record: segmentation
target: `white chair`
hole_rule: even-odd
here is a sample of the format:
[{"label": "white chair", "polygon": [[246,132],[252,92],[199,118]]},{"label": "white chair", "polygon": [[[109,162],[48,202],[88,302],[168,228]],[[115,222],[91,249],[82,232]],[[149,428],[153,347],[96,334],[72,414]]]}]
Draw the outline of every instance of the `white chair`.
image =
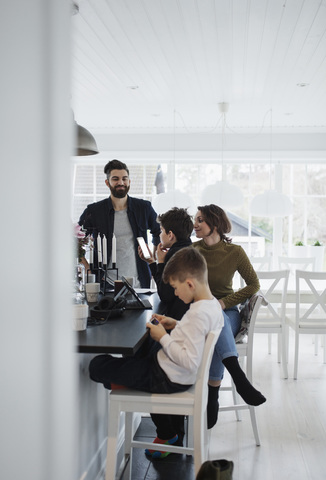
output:
[{"label": "white chair", "polygon": [[[290,317],[286,320],[290,327],[294,329],[295,335],[294,373],[294,379],[297,379],[299,350],[299,334],[305,334],[324,335],[324,340],[326,339],[326,272],[311,272],[296,270],[296,300],[295,317]],[[326,363],[326,342],[324,341],[324,363]]]},{"label": "white chair", "polygon": [[272,262],[272,256],[270,255],[264,255],[266,256],[258,257],[249,257],[251,263],[256,271],[270,271]]},{"label": "white chair", "polygon": [[[252,384],[253,380],[253,342],[256,318],[261,305],[264,300],[262,296],[256,293],[250,300],[255,303],[251,315],[247,339],[241,343],[237,343],[237,348],[240,359],[246,357],[246,374],[248,379]],[[239,410],[249,410],[250,414],[252,427],[257,447],[260,443],[260,442],[255,411],[255,407],[244,403],[239,403],[239,397],[236,392],[233,382],[231,382],[231,386],[222,386],[220,390],[223,391],[232,390],[233,398],[233,405],[221,405],[219,408],[219,412],[231,411],[235,411],[238,422],[240,419]]]},{"label": "white chair", "polygon": [[271,334],[278,334],[278,362],[282,364],[284,378],[288,378],[287,362],[288,358],[287,350],[288,340],[286,320],[286,298],[289,274],[289,270],[279,270],[281,271],[262,272],[258,271],[256,272],[260,282],[260,291],[268,303],[266,307],[260,309],[256,320],[255,333],[264,333],[268,334],[268,353],[271,354]]},{"label": "white chair", "polygon": [[279,268],[282,269],[287,269],[291,271],[289,272],[294,272],[298,269],[307,271],[305,270],[313,271],[315,268],[315,257],[297,257],[279,256],[278,258]]},{"label": "white chair", "polygon": [[295,287],[295,274],[296,270],[315,271],[315,257],[300,257],[278,256],[278,269],[283,270],[287,269],[290,271],[289,280],[288,284],[289,288],[294,289]]},{"label": "white chair", "polygon": [[208,457],[208,441],[206,411],[208,389],[207,385],[209,369],[215,345],[221,329],[217,331],[210,332],[206,339],[204,352],[201,364],[197,373],[196,382],[189,390],[180,393],[164,394],[153,394],[129,389],[112,391],[109,396],[108,437],[107,449],[106,480],[112,480],[116,479],[117,461],[117,445],[121,412],[126,412],[125,421],[125,460],[129,462],[129,468],[131,473],[132,448],[153,448],[153,443],[132,440],[134,436],[133,425],[133,412],[185,415],[193,417],[193,439],[192,446],[185,447],[169,445],[164,445],[161,450],[177,453],[189,454],[194,456],[195,475],[197,473],[201,465]]},{"label": "white chair", "polygon": [[[272,263],[272,256],[268,255],[263,256],[255,257],[250,256],[249,258],[252,265],[255,271],[270,271]],[[232,287],[234,288],[243,288],[245,287],[245,283],[242,277],[236,271],[235,282],[235,286]]]}]

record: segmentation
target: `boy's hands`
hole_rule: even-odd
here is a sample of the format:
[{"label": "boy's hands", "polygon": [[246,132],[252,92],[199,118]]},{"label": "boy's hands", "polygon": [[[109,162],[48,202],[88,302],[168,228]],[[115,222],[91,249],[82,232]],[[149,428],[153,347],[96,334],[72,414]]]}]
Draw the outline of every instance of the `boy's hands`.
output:
[{"label": "boy's hands", "polygon": [[150,258],[145,258],[143,254],[140,246],[138,246],[138,254],[141,259],[149,264],[154,263],[157,257],[158,263],[164,263],[165,257],[167,253],[168,250],[164,249],[163,248],[161,243],[156,247],[155,245],[152,253],[151,251],[147,244],[146,245],[147,248],[150,255]]},{"label": "boy's hands", "polygon": [[151,320],[155,319],[159,322],[157,325],[150,323],[147,324],[147,326],[150,330],[150,334],[152,338],[156,341],[160,341],[161,338],[167,333],[166,330],[170,330],[174,328],[176,326],[177,322],[176,320],[170,317],[165,317],[167,316],[157,314],[153,314]]},{"label": "boy's hands", "polygon": [[164,327],[160,324],[155,325],[151,323],[147,323],[147,328],[149,328],[151,337],[156,341],[159,342],[162,337],[167,334],[167,333]]},{"label": "boy's hands", "polygon": [[164,249],[162,245],[162,243],[160,243],[157,247],[156,256],[159,264],[160,263],[164,263],[165,257],[167,253],[168,250]]},{"label": "boy's hands", "polygon": [[138,254],[141,259],[146,262],[150,264],[151,263],[155,262],[155,258],[153,254],[147,244],[146,245],[146,246],[150,255],[150,258],[145,258],[143,254],[140,246],[138,246]]}]

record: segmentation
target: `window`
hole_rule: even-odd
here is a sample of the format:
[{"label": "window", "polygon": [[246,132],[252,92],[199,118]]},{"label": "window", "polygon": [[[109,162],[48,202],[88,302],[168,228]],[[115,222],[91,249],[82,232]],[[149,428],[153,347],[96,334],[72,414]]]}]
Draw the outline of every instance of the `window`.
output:
[{"label": "window", "polygon": [[[290,197],[294,208],[292,216],[282,218],[283,244],[288,247],[299,240],[306,244],[312,244],[317,240],[326,245],[326,224],[321,219],[325,217],[326,205],[326,164],[283,164],[277,168],[281,172],[279,180],[283,188],[283,192]],[[159,165],[155,162],[143,164],[133,163],[128,163],[131,181],[130,195],[146,199],[151,201],[157,190],[157,172],[159,168],[164,190],[177,189],[193,197],[195,205],[200,205],[200,195],[203,188],[222,178],[222,168],[220,164],[212,163],[195,163],[191,162],[162,163]],[[249,222],[249,209],[252,198],[267,189],[274,188],[277,173],[275,165],[238,163],[224,166],[224,178],[231,183],[236,185],[243,191],[244,201],[242,205],[232,209],[232,213]],[[109,191],[104,182],[105,178],[103,171],[106,160],[95,163],[93,158],[91,164],[74,164],[72,215],[73,221],[77,221],[87,204],[101,200],[109,195]],[[255,218],[255,226],[267,232],[272,236],[274,225],[273,218]]]}]

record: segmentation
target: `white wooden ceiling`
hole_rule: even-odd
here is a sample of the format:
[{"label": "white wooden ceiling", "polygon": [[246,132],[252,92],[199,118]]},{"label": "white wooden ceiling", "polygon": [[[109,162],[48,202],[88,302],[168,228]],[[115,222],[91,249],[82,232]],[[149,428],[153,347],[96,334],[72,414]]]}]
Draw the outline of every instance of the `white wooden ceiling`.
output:
[{"label": "white wooden ceiling", "polygon": [[77,122],[95,132],[118,132],[165,133],[174,130],[188,132],[212,132],[222,126],[218,103],[229,102],[229,109],[226,118],[228,129],[269,128],[272,122],[273,128],[294,129],[304,132],[323,131],[326,126],[326,0],[78,0],[79,14],[72,16],[72,104]]}]

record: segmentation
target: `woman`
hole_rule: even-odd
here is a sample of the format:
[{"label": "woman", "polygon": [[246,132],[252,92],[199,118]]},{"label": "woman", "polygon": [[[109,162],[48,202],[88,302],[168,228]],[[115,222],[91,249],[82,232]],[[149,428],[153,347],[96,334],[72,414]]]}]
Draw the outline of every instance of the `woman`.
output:
[{"label": "woman", "polygon": [[[232,229],[231,223],[223,209],[215,205],[198,206],[198,211],[195,217],[194,226],[196,237],[202,239],[192,245],[205,257],[208,268],[208,280],[212,294],[218,299],[223,310],[224,318],[224,326],[215,348],[209,375],[209,389],[207,413],[208,419],[208,429],[216,423],[218,412],[218,402],[219,390],[225,367],[229,372],[235,384],[237,390],[246,403],[257,406],[266,401],[265,397],[250,384],[238,362],[238,355],[234,339],[240,328],[241,321],[238,306],[259,290],[259,280],[245,252],[241,246],[232,244],[232,240],[227,235]],[[235,292],[232,287],[232,280],[237,271],[244,280],[247,286]]]}]

